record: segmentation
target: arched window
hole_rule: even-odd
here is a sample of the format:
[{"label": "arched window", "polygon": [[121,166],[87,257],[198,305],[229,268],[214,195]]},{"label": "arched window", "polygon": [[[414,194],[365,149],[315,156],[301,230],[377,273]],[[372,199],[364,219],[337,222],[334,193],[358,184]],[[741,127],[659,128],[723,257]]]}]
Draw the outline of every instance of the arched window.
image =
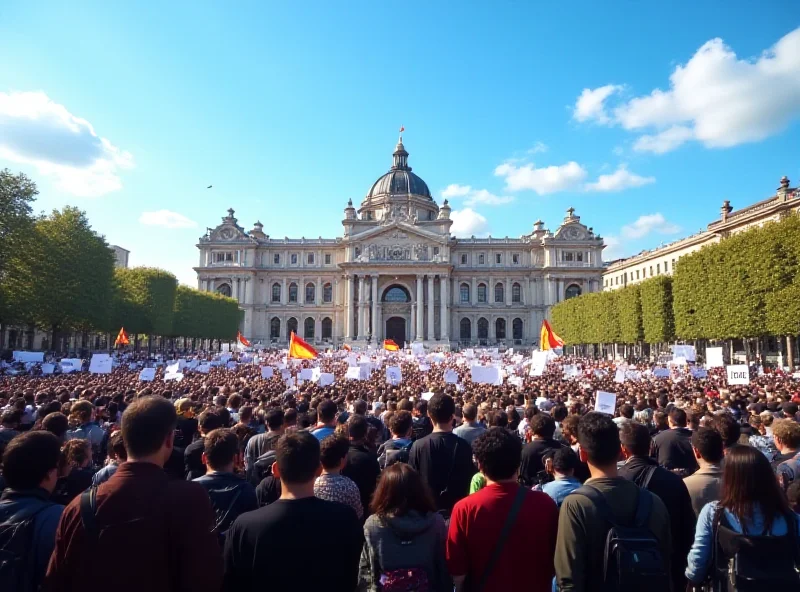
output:
[{"label": "arched window", "polygon": [[478,285],[478,303],[487,303],[487,285],[482,283]]},{"label": "arched window", "polygon": [[305,285],[305,304],[313,304],[315,301],[315,286],[312,282]]},{"label": "arched window", "polygon": [[502,318],[497,318],[495,325],[496,325],[495,329],[496,339],[506,339],[506,321]]},{"label": "arched window", "polygon": [[281,285],[278,283],[274,283],[272,286],[272,292],[271,301],[274,303],[279,303],[281,300]]},{"label": "arched window", "polygon": [[515,318],[512,323],[512,327],[513,337],[514,340],[523,340],[523,321],[519,318]]},{"label": "arched window", "polygon": [[323,286],[323,302],[328,303],[332,302],[332,283],[325,283]]},{"label": "arched window", "polygon": [[232,290],[230,285],[226,283],[221,285],[216,289],[217,293],[227,297],[231,297],[232,295]]},{"label": "arched window", "polygon": [[280,338],[280,319],[277,317],[273,317],[270,322],[270,339],[276,339]]},{"label": "arched window", "polygon": [[307,317],[304,322],[304,339],[313,339],[315,336],[315,320],[311,317]]},{"label": "arched window", "polygon": [[581,295],[582,291],[579,285],[575,284],[571,284],[566,288],[565,295],[565,299],[569,299]]},{"label": "arched window", "polygon": [[321,323],[322,339],[332,339],[332,319],[328,317],[324,317]]},{"label": "arched window", "polygon": [[297,303],[298,299],[298,287],[296,283],[292,282],[289,286],[289,303]]},{"label": "arched window", "polygon": [[286,334],[287,340],[293,331],[296,335],[298,331],[298,322],[296,318],[292,317],[287,320],[287,329]]},{"label": "arched window", "polygon": [[460,340],[467,341],[471,339],[471,322],[469,318],[462,318],[460,322]]},{"label": "arched window", "polygon": [[[466,303],[470,302],[470,286],[463,282],[460,286],[460,300],[462,303]],[[468,319],[463,319],[468,321]]]},{"label": "arched window", "polygon": [[404,287],[397,286],[392,286],[383,292],[383,302],[405,303],[410,302],[410,296]]},{"label": "arched window", "polygon": [[478,321],[478,338],[483,340],[488,339],[488,333],[489,323],[486,318],[480,318]]},{"label": "arched window", "polygon": [[519,283],[513,283],[512,286],[512,303],[521,303],[521,287]]},{"label": "arched window", "polygon": [[494,299],[495,303],[500,303],[504,302],[504,287],[502,283],[496,283],[494,290]]}]

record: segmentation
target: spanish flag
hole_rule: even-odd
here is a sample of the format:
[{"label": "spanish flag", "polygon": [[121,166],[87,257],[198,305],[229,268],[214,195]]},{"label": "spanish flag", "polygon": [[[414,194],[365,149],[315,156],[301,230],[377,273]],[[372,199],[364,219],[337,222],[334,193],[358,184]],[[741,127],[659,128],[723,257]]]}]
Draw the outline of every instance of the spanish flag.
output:
[{"label": "spanish flag", "polygon": [[307,359],[315,359],[318,355],[316,350],[293,332],[291,334],[288,355],[289,358]]},{"label": "spanish flag", "polygon": [[540,333],[540,350],[544,351],[547,350],[561,347],[565,345],[565,343],[552,329],[547,320],[543,320]]},{"label": "spanish flag", "polygon": [[246,347],[250,347],[251,343],[239,332],[237,332],[237,340],[242,346]]},{"label": "spanish flag", "polygon": [[129,340],[128,336],[123,327],[122,327],[114,343],[114,347],[129,345]]},{"label": "spanish flag", "polygon": [[400,349],[399,345],[395,343],[392,339],[388,339],[384,340],[383,345],[384,349],[388,351],[397,351]]},{"label": "spanish flag", "polygon": [[352,350],[351,346],[345,343],[345,344],[342,345],[342,349],[348,351],[352,351]]}]

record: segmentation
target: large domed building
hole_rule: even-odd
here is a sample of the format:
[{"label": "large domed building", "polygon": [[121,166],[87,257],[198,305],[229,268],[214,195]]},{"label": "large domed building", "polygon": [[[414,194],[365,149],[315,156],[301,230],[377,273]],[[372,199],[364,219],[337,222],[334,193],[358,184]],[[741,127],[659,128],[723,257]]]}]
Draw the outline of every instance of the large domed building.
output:
[{"label": "large domed building", "polygon": [[417,341],[441,348],[471,345],[538,346],[539,327],[553,304],[581,293],[600,290],[603,240],[584,225],[571,207],[554,233],[537,219],[530,234],[514,238],[456,238],[451,235],[451,209],[446,199],[439,207],[424,180],[412,171],[401,136],[393,152],[391,169],[372,184],[357,210],[350,200],[344,210],[342,237],[330,239],[278,239],[267,236],[258,221],[249,232],[239,225],[233,209],[199,241],[200,263],[197,269],[199,288],[237,298],[244,312],[241,331],[249,340],[262,344],[285,344],[292,330],[309,342],[325,345],[377,343],[389,337],[399,343]]}]

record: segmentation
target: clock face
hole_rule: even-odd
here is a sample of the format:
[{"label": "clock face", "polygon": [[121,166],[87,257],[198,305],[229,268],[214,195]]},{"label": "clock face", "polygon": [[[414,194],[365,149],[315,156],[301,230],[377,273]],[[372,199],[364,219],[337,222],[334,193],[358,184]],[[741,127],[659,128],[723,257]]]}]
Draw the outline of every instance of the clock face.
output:
[{"label": "clock face", "polygon": [[574,226],[570,226],[565,230],[564,234],[566,238],[573,240],[578,240],[583,238],[583,232],[578,227]]}]

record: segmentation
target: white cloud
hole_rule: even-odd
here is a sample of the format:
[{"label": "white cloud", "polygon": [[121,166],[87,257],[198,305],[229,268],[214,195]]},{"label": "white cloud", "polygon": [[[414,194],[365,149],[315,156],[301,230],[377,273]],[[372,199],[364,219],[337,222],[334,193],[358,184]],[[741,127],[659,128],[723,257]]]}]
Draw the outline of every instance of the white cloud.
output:
[{"label": "white cloud", "polygon": [[610,84],[594,89],[584,88],[577,100],[573,112],[573,118],[580,122],[592,120],[602,124],[610,123],[611,120],[606,111],[605,102],[612,94],[617,93],[623,89],[623,86]]},{"label": "white cloud", "polygon": [[541,141],[537,141],[532,148],[528,149],[527,152],[529,154],[533,154],[544,153],[548,151],[549,147]]},{"label": "white cloud", "polygon": [[470,207],[478,204],[487,205],[501,205],[511,203],[516,199],[512,196],[500,196],[493,194],[485,189],[476,190],[469,186],[455,184],[451,184],[446,189],[441,192],[442,198],[465,198],[464,205]]},{"label": "white cloud", "polygon": [[40,174],[51,178],[59,189],[80,197],[95,197],[119,190],[122,186],[119,170],[133,167],[133,156],[128,152],[120,150],[105,138],[98,136],[89,122],[72,114],[63,106],[53,101],[44,92],[0,92],[0,127],[3,131],[0,141],[0,159],[34,166]]},{"label": "white cloud", "polygon": [[453,210],[450,215],[453,222],[450,232],[455,236],[460,237],[480,236],[488,234],[488,223],[485,217],[470,208],[465,208],[461,210]]},{"label": "white cloud", "polygon": [[520,166],[507,162],[496,167],[494,174],[505,179],[507,191],[515,191],[528,189],[542,195],[558,192],[574,188],[581,185],[587,176],[586,170],[576,162],[572,161],[563,165],[555,165],[537,169],[532,163]]},{"label": "white cloud", "polygon": [[470,186],[466,186],[457,184],[451,184],[441,192],[441,196],[444,198],[462,197],[468,194],[472,189]]},{"label": "white cloud", "polygon": [[171,229],[193,228],[197,226],[196,222],[179,213],[164,209],[162,210],[147,212],[143,212],[138,221],[145,225],[156,226],[160,226]]},{"label": "white cloud", "polygon": [[621,165],[614,173],[602,175],[599,176],[597,181],[592,183],[587,183],[585,187],[586,191],[595,192],[614,192],[621,191],[626,189],[650,184],[655,182],[655,177],[645,177],[629,172],[625,166]]},{"label": "white cloud", "polygon": [[602,255],[603,261],[611,261],[625,257],[624,247],[619,238],[613,235],[603,236],[604,245],[606,245],[603,251]]},{"label": "white cloud", "polygon": [[652,152],[658,154],[662,154],[670,151],[678,147],[687,141],[691,140],[694,136],[693,130],[683,125],[675,125],[667,129],[654,135],[644,135],[639,137],[635,142],[633,147],[635,151],[644,152]]},{"label": "white cloud", "polygon": [[667,221],[661,213],[654,213],[640,216],[637,220],[630,224],[623,226],[621,230],[622,236],[627,239],[640,239],[652,233],[666,235],[680,233],[680,227]]}]

